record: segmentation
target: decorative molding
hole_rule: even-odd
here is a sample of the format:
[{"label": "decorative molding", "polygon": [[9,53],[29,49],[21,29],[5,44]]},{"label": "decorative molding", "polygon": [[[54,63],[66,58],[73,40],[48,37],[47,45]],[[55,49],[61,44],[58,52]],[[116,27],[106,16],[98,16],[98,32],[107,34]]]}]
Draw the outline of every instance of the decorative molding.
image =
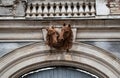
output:
[{"label": "decorative molding", "polygon": [[[72,49],[67,53],[64,51],[62,51],[52,50],[52,53],[48,52],[50,51],[50,48],[45,45],[43,44],[45,43],[35,43],[18,49],[13,51],[1,58],[0,59],[0,73],[1,71],[0,77],[3,78],[16,78],[23,74],[32,70],[44,67],[51,66],[60,65],[71,66],[83,69],[88,71],[94,74],[95,74],[101,78],[119,78],[120,76],[120,59],[117,58],[113,55],[99,48],[89,45],[81,43],[74,43]],[[17,57],[14,57],[15,56]],[[107,58],[104,58],[105,57]]]},{"label": "decorative molding", "polygon": [[24,17],[25,15],[26,1],[27,0],[2,0],[0,6],[0,11],[1,9],[0,13],[0,17]]},{"label": "decorative molding", "polygon": [[120,0],[108,0],[107,6],[110,8],[110,14],[120,14]]},{"label": "decorative molding", "polygon": [[0,21],[0,42],[25,42],[25,41],[29,42],[33,41],[35,42],[44,41],[45,39],[45,33],[42,29],[46,27],[48,27],[52,25],[53,25],[57,28],[59,29],[62,25],[65,22],[69,24],[71,24],[74,36],[74,41],[98,41],[96,40],[101,41],[120,41],[120,35],[119,37],[120,31],[120,25],[119,27],[120,23],[119,20],[76,20],[72,21],[74,20],[58,21],[34,21],[30,20],[32,21]]},{"label": "decorative molding", "polygon": [[46,2],[40,2],[36,1],[28,3],[26,13],[26,18],[37,18],[35,19],[44,18],[49,18],[53,17],[56,18],[60,17],[64,18],[77,17],[75,18],[82,17],[91,17],[95,16],[96,12],[95,1],[93,2],[86,1],[82,0],[84,1],[76,1],[78,2],[74,1],[65,1],[65,2],[63,1],[59,2],[61,1],[55,2],[54,1],[52,2],[47,1],[49,2],[44,1]]},{"label": "decorative molding", "polygon": [[35,29],[37,28],[33,29],[29,28],[30,29],[26,28],[28,29],[24,28],[23,29],[19,28],[4,28],[6,29],[2,28],[4,29],[0,29],[0,42],[7,42],[11,41],[9,42],[14,41],[12,42],[17,41],[19,42],[22,41],[20,42],[24,41],[22,42],[29,41],[39,41],[43,40],[43,35],[41,29]]}]

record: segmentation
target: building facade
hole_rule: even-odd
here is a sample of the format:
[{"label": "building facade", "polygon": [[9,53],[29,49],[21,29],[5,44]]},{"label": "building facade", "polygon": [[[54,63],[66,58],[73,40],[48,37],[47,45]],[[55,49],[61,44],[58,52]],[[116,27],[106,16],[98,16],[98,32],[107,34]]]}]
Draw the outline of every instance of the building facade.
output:
[{"label": "building facade", "polygon": [[[120,0],[0,0],[0,78],[120,78]],[[69,52],[62,50],[51,49],[50,47],[45,44],[46,38],[46,31],[44,28],[54,25],[56,28],[60,29],[63,23],[70,24],[73,32],[73,45]]]}]

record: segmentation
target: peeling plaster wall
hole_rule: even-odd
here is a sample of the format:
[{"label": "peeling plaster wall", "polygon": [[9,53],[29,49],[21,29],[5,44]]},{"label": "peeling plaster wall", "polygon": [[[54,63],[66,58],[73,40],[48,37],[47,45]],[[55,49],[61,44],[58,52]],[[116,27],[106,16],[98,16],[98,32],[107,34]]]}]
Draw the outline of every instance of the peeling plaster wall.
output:
[{"label": "peeling plaster wall", "polygon": [[[7,39],[3,42],[0,42],[0,58],[4,56],[6,54],[17,49],[25,46],[31,44],[35,43],[31,41],[28,40],[41,40],[43,43],[43,35],[44,35],[41,29],[41,27],[45,27],[47,26],[54,25],[57,27],[61,27],[62,23],[64,22],[69,23],[75,28],[77,28],[75,33],[76,41],[85,43],[91,45],[96,46],[111,53],[117,57],[115,58],[119,58],[120,60],[120,36],[119,38],[120,30],[120,20],[118,20],[120,16],[120,15],[116,16],[117,15],[110,15],[110,9],[106,6],[107,0],[96,0],[96,15],[95,17],[85,18],[79,18],[79,20],[72,20],[68,18],[67,18],[68,20],[61,19],[56,21],[57,20],[49,18],[48,17],[49,21],[43,21],[42,19],[40,20],[36,18],[33,19],[32,17],[28,19],[25,18],[25,13],[27,5],[28,4],[36,2],[50,2],[65,1],[63,0],[19,0],[19,3],[17,4],[14,3],[15,0],[0,0],[0,17],[3,17],[0,19],[4,19],[0,21],[0,41]],[[106,41],[92,41],[92,39],[106,39]],[[115,39],[117,40],[118,38],[118,41],[107,41],[108,38]],[[4,18],[4,17],[8,18],[9,17],[13,17],[14,20],[13,21],[9,19],[5,20]],[[15,20],[16,17],[21,17],[26,19],[20,20]],[[80,41],[81,39],[85,40],[86,39],[91,39],[91,41]],[[12,40],[16,39],[16,41],[8,42],[10,41],[6,42],[6,41],[11,39]],[[79,0],[65,0],[68,1],[81,1]],[[16,43],[17,39],[22,41],[17,42]],[[104,19],[100,18],[101,15]],[[108,16],[112,16],[109,18],[108,20]],[[98,17],[97,20],[94,18]],[[25,39],[29,41],[24,41]],[[45,49],[47,48],[43,48],[41,49]],[[90,0],[92,1],[94,1],[95,0]],[[80,20],[83,19],[85,20]],[[98,34],[100,35],[95,35]],[[105,29],[106,27],[106,31]],[[93,19],[90,19],[91,18]],[[115,20],[112,20],[113,19]],[[7,21],[8,20],[10,21]],[[9,29],[10,28],[12,29]],[[89,29],[90,28],[92,29]],[[102,29],[99,29],[100,28]],[[114,28],[116,29],[113,29]]]}]

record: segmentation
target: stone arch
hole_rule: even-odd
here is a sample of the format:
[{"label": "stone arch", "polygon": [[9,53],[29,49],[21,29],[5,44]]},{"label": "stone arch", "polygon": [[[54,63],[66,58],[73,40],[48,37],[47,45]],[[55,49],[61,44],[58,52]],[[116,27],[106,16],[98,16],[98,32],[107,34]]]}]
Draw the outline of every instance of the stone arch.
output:
[{"label": "stone arch", "polygon": [[51,50],[50,52],[50,48],[43,43],[34,43],[15,50],[6,55],[1,58],[0,59],[0,78],[16,78],[23,74],[24,73],[28,72],[32,70],[44,67],[51,66],[57,66],[61,65],[66,66],[71,66],[79,68],[85,70],[94,74],[95,74],[101,78],[119,78],[120,76],[120,60],[118,59],[113,55],[105,51],[104,50],[97,47],[82,43],[74,43],[72,49],[68,53],[64,51],[55,50]]}]

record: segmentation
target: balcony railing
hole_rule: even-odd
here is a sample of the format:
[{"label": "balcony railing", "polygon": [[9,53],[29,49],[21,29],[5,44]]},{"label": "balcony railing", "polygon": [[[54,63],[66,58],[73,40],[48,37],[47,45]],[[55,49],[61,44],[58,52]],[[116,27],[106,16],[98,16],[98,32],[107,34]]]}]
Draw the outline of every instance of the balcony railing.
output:
[{"label": "balcony railing", "polygon": [[39,17],[37,18],[44,17],[86,17],[95,16],[96,12],[95,6],[95,2],[63,2],[65,3],[61,2],[46,2],[48,3],[44,2],[46,3],[31,3],[27,5],[26,14],[26,18]]}]

